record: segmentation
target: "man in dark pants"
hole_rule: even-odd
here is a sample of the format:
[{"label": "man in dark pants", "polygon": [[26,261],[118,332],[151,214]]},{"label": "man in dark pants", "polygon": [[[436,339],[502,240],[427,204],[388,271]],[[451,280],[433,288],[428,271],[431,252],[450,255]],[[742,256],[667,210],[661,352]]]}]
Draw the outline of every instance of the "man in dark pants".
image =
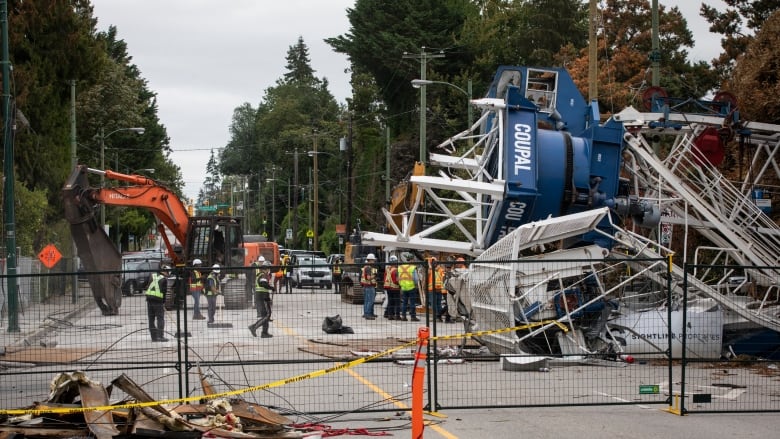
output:
[{"label": "man in dark pants", "polygon": [[215,314],[216,312],[217,296],[221,294],[220,287],[220,277],[219,279],[220,268],[219,264],[213,264],[211,272],[207,277],[205,288],[205,293],[207,301],[208,317],[207,323],[214,323]]},{"label": "man in dark pants", "polygon": [[248,327],[252,335],[257,337],[256,330],[262,326],[261,338],[271,338],[273,335],[268,332],[269,325],[271,314],[271,303],[272,305],[271,292],[275,290],[270,285],[267,276],[261,275],[256,277],[255,290],[255,298],[259,304],[258,315],[259,319],[254,323]]},{"label": "man in dark pants", "polygon": [[166,265],[162,265],[158,274],[153,272],[151,281],[145,293],[146,296],[150,335],[153,342],[166,342],[169,340],[164,337],[165,301],[165,293],[167,290],[167,278],[170,273],[170,268]]},{"label": "man in dark pants", "polygon": [[332,271],[332,280],[334,287],[334,292],[337,294],[341,294],[342,271],[341,262],[342,262],[340,258],[336,258],[333,264]]}]

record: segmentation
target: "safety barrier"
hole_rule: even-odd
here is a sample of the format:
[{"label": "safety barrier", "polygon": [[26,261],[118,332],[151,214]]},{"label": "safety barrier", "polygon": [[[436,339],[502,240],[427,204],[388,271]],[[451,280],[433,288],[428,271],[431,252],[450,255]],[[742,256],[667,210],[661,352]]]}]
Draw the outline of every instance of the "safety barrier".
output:
[{"label": "safety barrier", "polygon": [[[705,411],[779,411],[776,361],[734,353],[734,358],[724,359],[720,354],[736,348],[712,337],[704,317],[714,317],[719,306],[713,305],[679,329],[677,315],[665,307],[681,289],[667,278],[667,260],[625,261],[539,261],[518,276],[514,261],[468,268],[484,277],[470,279],[467,287],[480,289],[481,298],[467,305],[450,297],[420,294],[414,322],[408,309],[405,320],[384,318],[386,292],[379,290],[374,303],[375,320],[364,314],[364,304],[345,299],[332,285],[285,289],[273,293],[271,338],[254,337],[248,328],[259,316],[251,302],[227,306],[219,299],[212,324],[207,320],[193,320],[193,297],[178,300],[169,294],[165,314],[165,342],[153,342],[148,327],[147,305],[143,294],[123,296],[119,315],[102,316],[87,288],[71,291],[73,273],[20,274],[17,279],[21,289],[46,283],[46,277],[66,277],[61,290],[40,301],[27,301],[17,314],[18,330],[8,329],[9,316],[5,310],[0,361],[0,410],[8,414],[49,399],[51,379],[59,373],[79,370],[106,386],[123,373],[159,402],[190,402],[219,397],[239,398],[269,407],[301,423],[314,416],[327,413],[413,411],[413,387],[425,361],[423,406],[429,413],[451,408],[470,408],[645,404],[662,406],[677,414]],[[421,326],[428,329],[430,335],[424,355],[416,350]],[[326,318],[340,316],[340,331],[323,331]],[[254,276],[251,268],[232,273],[231,283]],[[677,356],[675,340],[684,344],[681,352],[696,352],[696,356]],[[110,398],[118,404],[129,396],[115,389]],[[433,299],[451,307],[436,314]],[[513,267],[517,276],[510,282],[503,272]],[[447,272],[455,270],[454,261],[441,264]],[[654,267],[643,277],[636,276],[643,267]],[[698,333],[683,333],[683,328],[697,328]],[[201,308],[206,316],[206,299],[201,298]],[[703,345],[687,344],[695,337]]]}]

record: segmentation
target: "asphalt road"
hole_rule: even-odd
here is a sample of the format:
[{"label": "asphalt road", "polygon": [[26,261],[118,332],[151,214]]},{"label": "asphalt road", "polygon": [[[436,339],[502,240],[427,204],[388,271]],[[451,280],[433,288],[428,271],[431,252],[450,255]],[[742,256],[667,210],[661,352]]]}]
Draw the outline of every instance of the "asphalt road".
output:
[{"label": "asphalt road", "polygon": [[[425,438],[520,438],[574,437],[578,439],[603,438],[657,438],[662,437],[685,438],[776,438],[780,427],[780,413],[732,413],[676,415],[668,412],[665,405],[647,405],[639,403],[619,406],[574,406],[490,409],[446,409],[434,414],[426,414]],[[358,334],[377,332],[384,335],[391,331],[398,336],[412,337],[419,324],[363,320],[358,317],[362,306],[341,304],[331,292],[317,290],[296,290],[295,294],[279,298],[272,330],[276,335],[273,341],[282,345],[285,337],[310,337],[323,336],[319,326],[323,316],[339,312],[345,315],[345,322],[353,326]],[[411,424],[409,413],[400,407],[394,412],[323,415],[316,417],[317,422],[337,430],[342,429],[351,436],[366,437],[382,432],[390,433],[394,437],[411,437]],[[75,324],[101,322],[106,325],[105,331],[117,331],[116,337],[123,337],[117,346],[149,346],[148,335],[143,330],[145,309],[142,297],[131,297],[123,303],[123,315],[110,318],[101,317],[89,300],[80,300],[86,307],[85,312],[72,314]],[[19,345],[22,338],[45,343],[56,342],[61,334],[42,334],[35,329],[51,314],[51,309],[31,304],[20,317],[23,332],[14,334],[3,331],[0,336],[4,346]],[[233,328],[222,330],[223,336],[240,344],[262,342],[250,336],[245,326],[255,319],[250,311],[224,311],[221,318],[234,322]],[[325,403],[336,404],[339,396],[326,392],[305,396],[318,399]],[[568,374],[547,374],[565,388]],[[367,383],[356,378],[353,385],[366,392],[373,391]],[[461,329],[460,325],[442,325],[441,332],[454,333]],[[252,383],[263,383],[268,378],[259,372],[249,378]],[[375,378],[380,388],[391,388],[394,383]],[[85,335],[80,342],[89,345],[95,342]],[[365,369],[361,371],[365,377],[378,370]],[[193,327],[196,335],[209,330]],[[297,371],[291,368],[285,372],[292,377]],[[468,397],[470,388],[458,390]],[[136,327],[135,332],[127,336],[129,330]],[[66,344],[67,340],[59,339],[60,344]],[[441,369],[445,375],[451,372]]]}]

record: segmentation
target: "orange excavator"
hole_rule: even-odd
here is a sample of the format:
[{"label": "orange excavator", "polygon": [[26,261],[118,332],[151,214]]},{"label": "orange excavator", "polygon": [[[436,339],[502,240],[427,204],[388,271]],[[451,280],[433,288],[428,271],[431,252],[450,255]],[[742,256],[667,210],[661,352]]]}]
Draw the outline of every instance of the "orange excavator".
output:
[{"label": "orange excavator", "polygon": [[[122,297],[120,285],[121,255],[95,217],[100,205],[108,205],[144,208],[152,212],[158,220],[158,229],[174,265],[178,267],[191,266],[194,259],[201,259],[207,271],[214,264],[219,264],[223,273],[231,273],[230,267],[243,267],[246,250],[243,246],[243,236],[240,218],[227,216],[200,216],[190,217],[184,204],[174,192],[156,181],[143,176],[123,174],[109,170],[99,170],[80,165],[73,170],[62,191],[66,218],[70,222],[72,235],[94,297],[103,315],[118,315]],[[226,307],[242,308],[246,299],[244,281],[236,276],[228,276],[229,280],[240,281],[241,285],[222,287]],[[99,187],[90,187],[87,174],[101,175],[108,179],[126,182],[129,186]],[[167,231],[176,239],[171,240]]]}]

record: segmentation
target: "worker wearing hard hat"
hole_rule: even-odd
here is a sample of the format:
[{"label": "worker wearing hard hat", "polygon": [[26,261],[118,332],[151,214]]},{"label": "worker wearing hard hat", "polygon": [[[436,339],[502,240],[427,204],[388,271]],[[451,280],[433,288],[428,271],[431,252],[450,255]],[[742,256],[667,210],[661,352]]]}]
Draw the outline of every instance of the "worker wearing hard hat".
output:
[{"label": "worker wearing hard hat", "polygon": [[165,311],[164,307],[165,299],[165,294],[167,290],[167,278],[170,274],[170,269],[167,265],[163,264],[160,268],[159,272],[151,274],[151,281],[145,293],[146,297],[150,336],[153,342],[166,342],[169,340],[164,337],[164,327]]},{"label": "worker wearing hard hat", "polygon": [[257,286],[259,282],[264,281],[265,285],[270,285],[270,262],[266,261],[264,257],[260,256],[257,261],[254,276],[254,291],[253,296],[257,319],[261,318],[264,314],[264,310],[267,306],[266,300],[270,300],[270,298],[266,299],[266,295],[262,294],[261,293]]},{"label": "worker wearing hard hat", "polygon": [[444,298],[442,291],[444,287],[443,281],[444,279],[444,269],[442,265],[437,263],[437,258],[432,256],[428,259],[427,274],[427,291],[428,309],[432,314],[434,319],[440,320],[442,315],[442,303]]},{"label": "worker wearing hard hat", "polygon": [[363,319],[372,320],[376,319],[376,316],[374,312],[374,304],[376,296],[377,276],[378,271],[376,265],[376,258],[373,253],[369,253],[366,257],[365,264],[361,270],[360,283],[363,289],[363,300],[364,304],[363,315]]},{"label": "worker wearing hard hat", "polygon": [[407,321],[406,313],[409,313],[411,321],[420,321],[416,314],[416,300],[418,293],[418,284],[417,267],[413,263],[413,257],[407,253],[402,256],[404,263],[398,267],[398,281],[401,292],[401,316],[396,320]]},{"label": "worker wearing hard hat", "polygon": [[[271,314],[271,294],[274,290],[270,284],[267,276],[262,274],[256,275],[255,290],[255,300],[258,305],[257,309],[258,315],[258,320],[248,327],[253,336],[257,337],[256,329],[262,328],[261,338],[269,338],[273,336],[269,332],[269,325]],[[269,267],[271,262],[263,261],[263,267]]]},{"label": "worker wearing hard hat", "polygon": [[390,263],[386,266],[385,271],[383,287],[387,298],[387,306],[384,312],[384,317],[390,320],[400,320],[400,312],[401,296],[400,287],[398,281],[398,260],[397,256],[393,255],[389,259]]},{"label": "worker wearing hard hat", "polygon": [[281,268],[283,272],[283,285],[286,293],[290,294],[292,292],[291,279],[291,269],[290,264],[291,262],[289,254],[284,254],[281,260]]},{"label": "worker wearing hard hat", "polygon": [[219,264],[215,264],[211,267],[211,271],[207,277],[205,288],[205,292],[208,308],[208,323],[214,323],[214,320],[216,312],[217,296],[221,294],[219,273],[220,275],[220,268]]},{"label": "worker wearing hard hat", "polygon": [[197,258],[193,260],[193,267],[190,271],[189,280],[189,292],[193,300],[193,320],[202,320],[206,318],[201,314],[200,305],[200,299],[204,289],[204,280],[202,272],[202,260]]}]

